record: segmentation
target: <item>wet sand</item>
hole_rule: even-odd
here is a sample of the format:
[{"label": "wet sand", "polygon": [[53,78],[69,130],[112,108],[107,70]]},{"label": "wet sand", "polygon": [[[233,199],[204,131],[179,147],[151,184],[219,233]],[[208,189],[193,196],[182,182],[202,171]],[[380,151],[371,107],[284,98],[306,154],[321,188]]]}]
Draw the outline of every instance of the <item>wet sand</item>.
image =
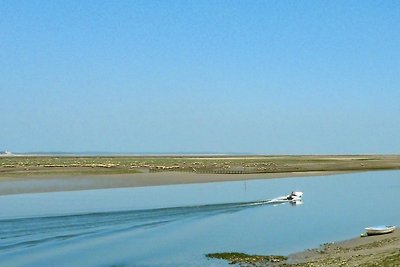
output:
[{"label": "wet sand", "polygon": [[79,175],[52,175],[32,176],[10,177],[0,177],[0,195],[17,194],[29,193],[50,192],[85,190],[111,188],[136,187],[164,185],[199,183],[219,182],[230,181],[241,181],[259,179],[270,179],[313,176],[330,175],[346,173],[349,172],[327,171],[313,171],[309,172],[273,173],[251,174],[202,174],[178,172],[142,173],[130,174],[119,174]]}]

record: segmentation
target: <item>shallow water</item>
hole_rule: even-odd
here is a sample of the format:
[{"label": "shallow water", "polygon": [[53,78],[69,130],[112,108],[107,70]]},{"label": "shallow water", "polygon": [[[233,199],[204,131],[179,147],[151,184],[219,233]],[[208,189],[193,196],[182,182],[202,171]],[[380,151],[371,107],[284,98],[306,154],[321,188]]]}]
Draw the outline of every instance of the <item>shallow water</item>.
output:
[{"label": "shallow water", "polygon": [[[286,254],[318,246],[319,244],[358,236],[366,226],[388,224],[400,225],[400,204],[397,199],[400,188],[400,172],[390,171],[315,177],[183,185],[46,193],[0,196],[0,266],[111,266],[115,265],[130,266],[226,266],[226,262],[206,259],[204,254],[213,252],[236,251],[258,254]],[[269,200],[293,190],[300,190],[305,193],[303,205],[294,206]]]}]

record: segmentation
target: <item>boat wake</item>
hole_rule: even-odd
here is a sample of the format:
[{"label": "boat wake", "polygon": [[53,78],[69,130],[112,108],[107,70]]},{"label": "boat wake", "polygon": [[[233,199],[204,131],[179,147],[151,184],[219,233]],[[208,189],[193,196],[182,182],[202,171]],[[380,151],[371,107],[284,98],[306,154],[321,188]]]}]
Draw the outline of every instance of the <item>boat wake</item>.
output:
[{"label": "boat wake", "polygon": [[68,240],[74,238],[85,236],[103,235],[109,233],[114,233],[124,231],[130,231],[138,229],[147,229],[175,221],[189,218],[214,215],[218,214],[235,212],[247,208],[260,206],[281,204],[291,202],[282,198],[247,202],[225,203],[163,208],[112,212],[92,213],[72,215],[31,218],[3,220],[0,221],[0,251],[17,249],[17,248],[34,246],[48,242]]}]

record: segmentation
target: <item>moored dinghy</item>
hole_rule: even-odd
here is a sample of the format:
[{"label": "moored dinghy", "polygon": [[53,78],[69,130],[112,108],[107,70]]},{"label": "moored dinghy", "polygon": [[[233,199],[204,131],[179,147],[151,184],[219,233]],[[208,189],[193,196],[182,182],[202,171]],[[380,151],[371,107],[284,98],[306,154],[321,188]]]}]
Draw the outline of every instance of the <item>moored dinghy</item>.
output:
[{"label": "moored dinghy", "polygon": [[365,228],[367,236],[368,235],[374,235],[387,234],[392,232],[397,228],[394,226],[389,226],[383,225],[381,226],[376,226]]}]

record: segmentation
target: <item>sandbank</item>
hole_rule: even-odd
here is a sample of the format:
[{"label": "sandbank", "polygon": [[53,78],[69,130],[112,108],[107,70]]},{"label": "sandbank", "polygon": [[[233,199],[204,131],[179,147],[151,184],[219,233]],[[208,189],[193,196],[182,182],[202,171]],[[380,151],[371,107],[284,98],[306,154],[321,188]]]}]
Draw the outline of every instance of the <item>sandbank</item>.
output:
[{"label": "sandbank", "polygon": [[0,195],[34,193],[84,190],[113,188],[136,187],[166,185],[181,184],[202,183],[232,181],[240,181],[260,179],[272,179],[296,177],[316,176],[329,175],[348,173],[348,171],[311,171],[307,172],[264,173],[260,174],[202,174],[179,172],[144,173],[128,174],[113,174],[81,175],[50,175],[32,176],[10,177],[0,177]]}]

